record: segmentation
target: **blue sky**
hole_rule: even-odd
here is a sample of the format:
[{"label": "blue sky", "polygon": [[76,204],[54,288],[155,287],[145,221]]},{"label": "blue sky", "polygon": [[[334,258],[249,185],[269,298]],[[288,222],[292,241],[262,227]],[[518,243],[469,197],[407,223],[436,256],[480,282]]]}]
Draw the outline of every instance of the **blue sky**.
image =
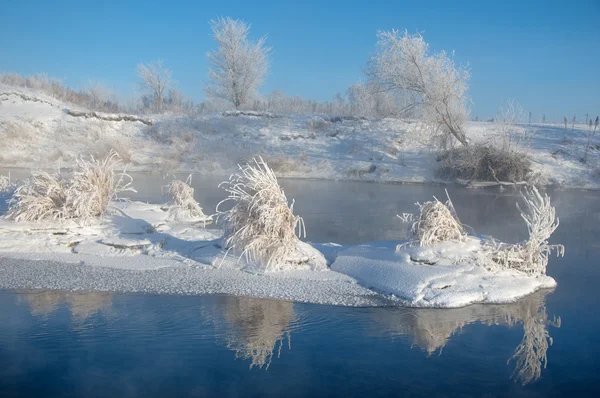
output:
[{"label": "blue sky", "polygon": [[205,97],[202,89],[207,73],[206,52],[213,47],[208,21],[218,16],[231,16],[251,23],[253,37],[268,36],[267,44],[273,47],[272,70],[261,92],[265,94],[276,88],[289,94],[320,100],[331,99],[338,92],[344,93],[349,85],[362,79],[361,68],[374,50],[377,30],[397,29],[421,32],[434,50],[455,50],[457,62],[470,62],[472,73],[471,83],[472,117],[492,117],[502,99],[514,98],[537,118],[544,112],[549,118],[600,113],[600,0],[561,1],[349,1],[192,1],[188,2],[120,1],[48,1],[2,0],[0,7],[0,71],[27,74],[43,71],[76,88],[83,86],[90,80],[99,81],[119,92],[121,97],[131,96],[135,86],[135,64],[160,58],[171,68],[181,90],[197,102]]}]

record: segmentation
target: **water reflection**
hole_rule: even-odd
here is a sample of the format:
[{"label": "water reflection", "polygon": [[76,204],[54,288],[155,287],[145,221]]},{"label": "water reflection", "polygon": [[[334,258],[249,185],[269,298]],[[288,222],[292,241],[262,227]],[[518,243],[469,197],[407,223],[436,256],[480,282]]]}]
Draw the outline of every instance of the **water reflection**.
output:
[{"label": "water reflection", "polygon": [[[476,323],[509,327],[523,325],[523,338],[507,362],[515,367],[511,377],[517,382],[524,385],[539,379],[548,361],[547,352],[553,341],[549,333],[549,326],[561,327],[561,319],[554,317],[550,319],[545,306],[546,297],[552,290],[541,290],[514,303],[503,305],[475,305],[453,309],[372,308],[369,325],[373,336],[412,337],[412,344],[420,348],[429,355],[435,354],[442,355],[444,348],[453,336],[460,334],[465,326]],[[297,321],[293,303],[280,301],[226,296],[218,296],[205,315],[215,325],[215,334],[218,342],[235,352],[235,357],[250,361],[250,368],[268,369],[274,357],[279,357],[284,343],[291,350],[290,335]],[[95,292],[28,291],[19,293],[19,299],[27,304],[31,314],[35,316],[47,316],[64,307],[68,309],[75,323],[81,323],[100,313],[106,314],[112,311],[113,298],[111,293]],[[311,319],[303,319],[302,323],[310,323]]]},{"label": "water reflection", "polygon": [[542,369],[547,366],[547,351],[553,341],[548,331],[548,326],[561,327],[561,322],[560,318],[549,319],[545,305],[546,296],[553,290],[541,290],[514,303],[503,305],[476,305],[455,309],[404,309],[400,310],[388,309],[374,312],[373,316],[377,326],[377,334],[396,336],[412,336],[413,344],[425,351],[429,355],[437,352],[440,356],[444,348],[452,336],[459,334],[466,325],[480,323],[490,326],[497,325],[508,327],[523,326],[523,339],[507,362],[516,364],[512,377],[515,381],[524,385],[536,380],[541,376]]},{"label": "water reflection", "polygon": [[255,367],[268,369],[275,352],[279,356],[285,340],[287,339],[288,348],[291,349],[290,332],[289,325],[295,318],[293,303],[288,302],[238,297],[222,296],[214,308],[213,319],[215,326],[223,331],[222,339],[227,348],[235,352],[235,357],[250,361],[250,368]]},{"label": "water reflection", "polygon": [[19,298],[29,304],[30,313],[35,316],[49,315],[64,305],[69,311],[74,321],[79,322],[85,321],[98,313],[107,313],[112,307],[112,294],[105,292],[76,292],[48,291],[32,292],[20,292]]},{"label": "water reflection", "polygon": [[[166,376],[165,367],[171,369],[170,378],[187,369],[196,368],[212,363],[233,371],[241,367],[231,359],[238,358],[243,360],[242,368],[270,370],[254,376],[263,380],[272,380],[291,366],[300,374],[310,373],[319,366],[347,364],[344,358],[354,349],[373,350],[375,357],[387,352],[397,354],[406,350],[405,340],[422,350],[425,355],[440,355],[442,362],[436,359],[428,365],[433,369],[443,363],[494,361],[494,352],[501,350],[500,362],[506,360],[515,382],[524,385],[539,379],[548,361],[548,352],[552,344],[551,327],[561,327],[561,320],[548,314],[545,298],[553,291],[543,290],[508,305],[474,305],[457,309],[367,308],[363,309],[296,305],[290,302],[223,296],[180,297],[145,295],[115,295],[98,292],[61,292],[57,291],[19,292],[16,298],[28,316],[21,321],[16,313],[9,314],[4,329],[0,329],[0,347],[11,361],[22,357],[37,358],[38,362],[25,364],[19,374],[26,374],[57,353],[88,352],[95,358],[120,358],[128,363],[145,363],[143,370],[130,372],[126,366],[122,373],[133,379],[159,374]],[[290,336],[297,335],[298,345],[292,355],[285,355],[277,367],[275,362],[283,350],[291,352]],[[84,370],[93,373],[102,370],[102,361],[95,360],[84,365]],[[388,360],[386,366],[397,362],[420,368],[419,360],[414,358],[408,361]],[[66,309],[70,317],[67,328],[77,332],[76,338],[63,328]],[[524,329],[521,339],[514,333],[503,333],[514,327]],[[346,371],[362,373],[364,369],[350,366]],[[45,345],[50,337],[61,344]],[[487,327],[498,326],[488,336]],[[213,377],[212,370],[206,370],[205,377]],[[32,336],[31,340],[21,340],[23,335]],[[388,341],[390,337],[400,337],[399,341]],[[89,334],[91,319],[94,332]]]}]

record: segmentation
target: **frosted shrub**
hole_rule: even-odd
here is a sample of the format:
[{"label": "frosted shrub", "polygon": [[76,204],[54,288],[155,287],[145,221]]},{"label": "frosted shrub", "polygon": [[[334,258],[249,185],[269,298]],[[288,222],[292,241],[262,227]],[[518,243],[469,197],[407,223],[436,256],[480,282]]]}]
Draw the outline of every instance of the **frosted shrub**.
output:
[{"label": "frosted shrub", "polygon": [[31,177],[24,181],[24,183],[16,189],[9,203],[10,207],[6,215],[6,219],[12,219],[19,222],[24,221],[57,220],[61,220],[67,218],[71,218],[71,213],[67,205],[68,191],[68,183],[58,174],[52,174],[42,171],[33,171]]},{"label": "frosted shrub", "polygon": [[[229,180],[220,184],[229,194],[228,198],[220,202],[217,206],[219,221],[223,223],[225,231],[224,240],[224,245],[228,250],[232,249],[244,255],[248,262],[256,262],[267,270],[279,269],[300,264],[295,260],[301,242],[298,237],[305,233],[304,223],[301,217],[293,215],[293,203],[289,207],[286,195],[280,186],[274,173],[260,157],[254,160],[254,164],[247,164],[239,167],[241,174],[232,175]],[[223,203],[231,200],[235,205],[228,211],[222,212],[218,209]]]},{"label": "frosted shrub", "polygon": [[72,212],[72,216],[86,222],[103,215],[111,201],[117,198],[118,194],[125,191],[134,191],[131,187],[132,179],[129,175],[124,172],[117,174],[116,169],[120,162],[120,156],[112,149],[108,156],[102,160],[98,160],[92,156],[89,162],[80,157],[77,161],[78,168],[74,172],[68,195],[68,205]]},{"label": "frosted shrub", "polygon": [[504,268],[515,269],[526,273],[540,275],[545,274],[549,255],[554,251],[560,256],[564,255],[564,245],[549,245],[548,240],[559,224],[559,220],[555,214],[555,208],[551,206],[549,197],[546,193],[542,196],[536,188],[526,188],[522,196],[526,208],[521,209],[517,202],[517,207],[521,213],[521,216],[527,225],[529,236],[525,242],[510,245],[502,244],[493,240],[486,242],[485,249],[493,264]]},{"label": "frosted shrub", "polygon": [[196,220],[201,219],[205,221],[208,217],[203,213],[202,209],[198,203],[194,198],[194,188],[190,187],[191,181],[191,173],[186,181],[176,180],[171,181],[165,188],[166,193],[169,199],[168,204],[170,218],[177,221],[183,221]]},{"label": "frosted shrub", "polygon": [[418,203],[419,211],[419,218],[411,224],[411,234],[414,240],[418,241],[420,246],[429,246],[436,243],[448,241],[462,241],[466,236],[464,229],[457,216],[453,205],[446,190],[447,200],[445,204],[434,197],[434,201],[429,201],[422,204]]}]

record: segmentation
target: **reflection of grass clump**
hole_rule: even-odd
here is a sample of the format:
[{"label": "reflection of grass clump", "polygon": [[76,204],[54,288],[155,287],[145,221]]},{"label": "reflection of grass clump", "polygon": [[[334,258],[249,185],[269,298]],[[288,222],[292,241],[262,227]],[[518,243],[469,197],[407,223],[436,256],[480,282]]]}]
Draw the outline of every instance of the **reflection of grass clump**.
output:
[{"label": "reflection of grass clump", "polygon": [[233,327],[227,338],[228,348],[234,350],[237,358],[251,359],[250,367],[256,366],[260,368],[264,367],[269,368],[277,343],[280,349],[286,334],[287,325],[294,319],[293,303],[280,301],[230,297],[227,301],[225,316],[226,321]]},{"label": "reflection of grass clump", "polygon": [[74,320],[79,321],[84,321],[99,312],[104,310],[112,305],[112,294],[103,292],[73,292],[51,291],[45,291],[41,292],[24,294],[25,299],[29,305],[31,314],[34,315],[46,315],[51,313],[64,303],[68,304],[69,308]]},{"label": "reflection of grass clump", "polygon": [[550,293],[547,289],[528,296],[514,303],[492,306],[483,304],[454,309],[397,309],[381,308],[374,311],[375,320],[377,324],[377,333],[393,335],[412,336],[414,344],[430,355],[437,352],[441,354],[443,349],[453,335],[459,334],[466,325],[478,322],[488,325],[503,325],[509,328],[523,324],[523,337],[521,342],[515,350],[514,355],[507,361],[516,363],[512,378],[517,382],[527,384],[536,380],[541,376],[542,369],[546,367],[547,361],[547,351],[553,343],[548,331],[548,326],[561,327],[561,318],[548,319],[545,303],[545,298]]}]

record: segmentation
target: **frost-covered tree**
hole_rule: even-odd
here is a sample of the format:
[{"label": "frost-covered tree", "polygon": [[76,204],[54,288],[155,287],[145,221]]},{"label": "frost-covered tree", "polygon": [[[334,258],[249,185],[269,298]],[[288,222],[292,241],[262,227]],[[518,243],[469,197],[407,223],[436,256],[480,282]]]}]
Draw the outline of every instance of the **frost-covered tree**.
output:
[{"label": "frost-covered tree", "polygon": [[469,70],[465,67],[457,66],[452,57],[445,52],[431,53],[428,44],[420,34],[401,33],[396,30],[378,32],[377,52],[369,61],[366,72],[371,84],[383,91],[394,93],[399,103],[398,116],[408,116],[419,117],[438,132],[451,135],[464,145],[469,145],[462,125],[468,120],[467,97],[467,82],[470,76]]},{"label": "frost-covered tree", "polygon": [[261,38],[257,42],[250,41],[248,37],[250,25],[242,21],[227,17],[209,21],[218,47],[207,54],[209,61],[209,82],[205,87],[206,93],[212,97],[225,100],[231,102],[237,109],[249,101],[255,95],[258,88],[262,83],[269,69],[269,56],[271,49],[265,45],[265,37]]},{"label": "frost-covered tree", "polygon": [[170,88],[173,83],[171,70],[168,68],[163,66],[163,60],[157,60],[147,64],[138,64],[136,69],[138,77],[142,80],[139,84],[140,88],[145,94],[151,98],[154,111],[159,113],[164,110],[165,94]]}]

